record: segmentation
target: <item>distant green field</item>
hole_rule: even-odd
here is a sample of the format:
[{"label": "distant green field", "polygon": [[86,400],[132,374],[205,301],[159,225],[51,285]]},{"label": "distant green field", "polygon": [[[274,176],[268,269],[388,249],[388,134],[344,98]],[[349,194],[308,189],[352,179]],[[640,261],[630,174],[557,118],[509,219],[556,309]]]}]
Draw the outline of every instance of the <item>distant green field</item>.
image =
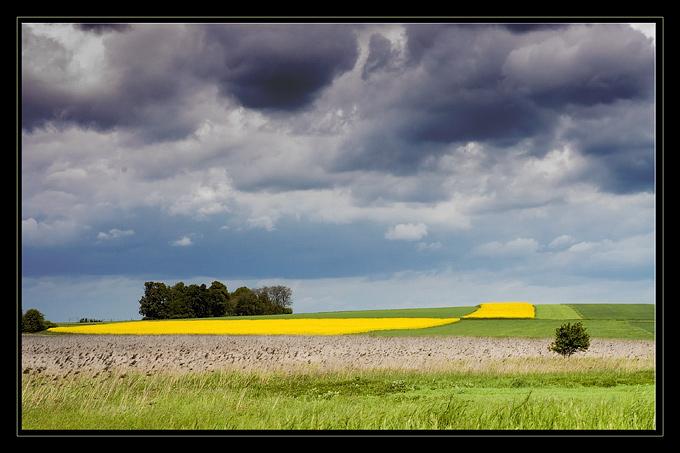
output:
[{"label": "distant green field", "polygon": [[534,306],[535,308],[535,315],[536,319],[566,320],[573,319],[580,319],[583,317],[569,305],[557,304],[538,304]]},{"label": "distant green field", "polygon": [[[448,336],[516,338],[550,338],[555,336],[555,330],[569,320],[513,319],[463,319],[458,322],[441,326],[415,330],[401,330],[374,332],[369,335],[377,336]],[[653,322],[644,323],[621,320],[580,320],[591,338],[613,339],[654,340]]]},{"label": "distant green field", "polygon": [[[372,332],[366,335],[381,336],[445,336],[488,337],[508,338],[512,337],[535,338],[554,338],[556,328],[567,322],[582,322],[592,338],[654,340],[655,325],[654,321],[655,309],[653,304],[535,304],[535,319],[466,319],[462,317],[474,312],[479,307],[473,306],[428,308],[367,310],[309,313],[299,313],[287,315],[273,315],[238,317],[244,319],[357,318],[414,317],[441,318],[462,318],[457,322],[441,326],[421,329]],[[222,319],[237,319],[232,317]]]},{"label": "distant green field", "polygon": [[566,306],[571,308],[585,319],[606,319],[629,320],[654,320],[654,304],[570,304]]},{"label": "distant green field", "polygon": [[[455,323],[425,329],[375,332],[370,334],[376,336],[448,336],[548,338],[554,337],[556,328],[564,323],[581,321],[592,338],[654,340],[654,304],[535,304],[536,317],[532,319],[463,319]],[[462,317],[476,311],[476,306],[459,307],[377,310],[299,314],[287,315],[293,317],[332,317],[336,318],[359,317]]]},{"label": "distant green field", "polygon": [[[582,322],[587,331],[592,338],[654,340],[654,304],[535,304],[536,317],[532,319],[462,319],[456,323],[424,329],[374,332],[369,335],[378,336],[444,336],[549,338],[554,337],[556,328],[567,322]],[[355,311],[300,314],[286,315],[290,317],[318,318],[323,317],[343,318],[354,317],[454,317],[461,318],[477,310],[476,306],[459,307],[402,309]]]}]

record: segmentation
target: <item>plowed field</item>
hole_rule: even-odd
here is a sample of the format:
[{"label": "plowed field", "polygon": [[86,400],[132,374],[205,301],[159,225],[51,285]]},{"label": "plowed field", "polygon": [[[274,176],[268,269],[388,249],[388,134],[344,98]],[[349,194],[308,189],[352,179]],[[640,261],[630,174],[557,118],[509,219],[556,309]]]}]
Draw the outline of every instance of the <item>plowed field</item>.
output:
[{"label": "plowed field", "polygon": [[[22,370],[24,374],[39,373],[45,375],[64,376],[82,373],[86,374],[140,372],[152,373],[161,372],[181,373],[226,370],[257,370],[290,371],[310,369],[330,371],[374,369],[378,368],[428,370],[465,367],[482,370],[502,361],[525,358],[554,359],[557,364],[568,361],[547,350],[550,339],[521,339],[396,337],[384,338],[364,336],[255,336],[201,335],[61,335],[57,336],[35,335],[23,335],[21,340],[22,354]],[[593,339],[589,350],[573,357],[631,358],[648,359],[654,357],[655,350],[654,341],[614,340]]]}]

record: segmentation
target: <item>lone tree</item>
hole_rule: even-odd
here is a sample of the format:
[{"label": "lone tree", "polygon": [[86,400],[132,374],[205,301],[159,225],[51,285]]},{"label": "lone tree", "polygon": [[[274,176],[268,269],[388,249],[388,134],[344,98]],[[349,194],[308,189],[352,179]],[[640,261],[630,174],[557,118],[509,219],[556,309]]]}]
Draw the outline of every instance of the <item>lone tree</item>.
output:
[{"label": "lone tree", "polygon": [[589,348],[590,344],[589,334],[586,331],[581,322],[579,322],[572,325],[568,323],[561,326],[556,329],[556,334],[555,341],[548,346],[548,350],[558,353],[565,357],[569,357],[576,352],[581,351],[585,351]]}]

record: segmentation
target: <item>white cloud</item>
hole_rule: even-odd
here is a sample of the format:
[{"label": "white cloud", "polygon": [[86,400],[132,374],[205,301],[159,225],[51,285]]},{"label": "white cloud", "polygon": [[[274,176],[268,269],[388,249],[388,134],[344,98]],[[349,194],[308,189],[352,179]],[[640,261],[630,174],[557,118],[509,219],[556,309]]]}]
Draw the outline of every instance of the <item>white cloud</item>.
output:
[{"label": "white cloud", "polygon": [[544,270],[551,269],[563,274],[582,275],[626,275],[630,278],[646,278],[652,274],[654,267],[655,241],[653,232],[645,234],[636,235],[616,241],[606,238],[599,241],[583,241],[576,243],[565,249],[546,255],[547,260],[543,264]]},{"label": "white cloud", "polygon": [[548,247],[551,248],[562,248],[570,245],[574,243],[574,239],[569,235],[561,235],[549,243]]},{"label": "white cloud", "polygon": [[72,221],[65,220],[39,221],[32,217],[22,220],[22,244],[32,246],[49,246],[71,242],[89,228]]},{"label": "white cloud", "polygon": [[184,236],[184,237],[171,243],[171,245],[184,247],[185,246],[189,246],[193,244],[192,240],[187,236]]},{"label": "white cloud", "polygon": [[517,257],[530,255],[537,251],[539,244],[534,238],[517,238],[504,244],[500,242],[496,241],[489,242],[474,248],[472,253],[477,256],[494,257]]},{"label": "white cloud", "polygon": [[135,234],[133,230],[122,230],[114,228],[108,231],[108,233],[104,232],[99,232],[97,239],[109,240],[116,239],[123,237],[130,236]]},{"label": "white cloud", "polygon": [[604,239],[600,242],[585,241],[573,245],[566,251],[582,260],[586,257],[589,263],[594,267],[601,266],[615,267],[634,266],[638,266],[647,264],[652,265],[654,257],[654,240],[653,233],[628,237],[617,242],[608,239]]},{"label": "white cloud", "polygon": [[411,241],[420,240],[428,234],[428,227],[423,223],[413,224],[412,222],[407,224],[399,224],[389,229],[385,235],[385,238],[391,240],[406,240]]},{"label": "white cloud", "polygon": [[272,232],[275,228],[276,219],[270,216],[258,216],[260,217],[250,218],[246,221],[251,228],[263,228],[268,231]]},{"label": "white cloud", "polygon": [[630,26],[635,29],[643,33],[647,37],[652,39],[652,43],[655,44],[656,28],[655,23],[631,23]]},{"label": "white cloud", "polygon": [[428,243],[424,242],[420,242],[417,247],[417,250],[421,252],[438,250],[442,248],[442,243],[438,241],[439,242]]},{"label": "white cloud", "polygon": [[589,241],[580,242],[571,246],[568,250],[570,252],[578,252],[576,253],[582,252],[591,251],[604,245],[611,244],[611,240],[606,239],[601,243]]}]

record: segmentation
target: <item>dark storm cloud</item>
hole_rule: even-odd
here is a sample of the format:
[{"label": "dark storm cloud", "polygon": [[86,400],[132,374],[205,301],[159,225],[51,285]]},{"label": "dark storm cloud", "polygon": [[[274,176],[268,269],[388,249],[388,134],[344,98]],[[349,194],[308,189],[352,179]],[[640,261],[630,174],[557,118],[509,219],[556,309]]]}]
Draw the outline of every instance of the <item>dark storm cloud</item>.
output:
[{"label": "dark storm cloud", "polygon": [[[503,65],[516,44],[511,33],[498,25],[448,25],[415,24],[405,26],[406,41],[404,55],[404,67],[398,82],[390,78],[386,85],[399,87],[400,93],[381,97],[387,92],[381,80],[369,79],[370,91],[375,92],[376,115],[374,124],[363,133],[346,144],[347,152],[337,160],[339,168],[347,169],[368,168],[400,173],[418,171],[421,163],[433,155],[440,155],[448,150],[448,145],[476,141],[511,145],[545,130],[552,120],[537,109],[535,105],[503,87]],[[368,61],[380,67],[395,59],[385,39],[371,39],[371,53]]]},{"label": "dark storm cloud", "polygon": [[[150,84],[148,90],[133,82],[122,86],[123,92],[117,96],[104,93],[83,96],[64,90],[49,88],[39,81],[24,78],[22,86],[22,129],[32,132],[49,124],[61,129],[73,126],[104,132],[120,129],[132,131],[145,142],[174,140],[183,138],[195,130],[195,122],[184,120],[181,108],[171,87]],[[159,96],[166,95],[166,99],[153,101],[154,92]]]},{"label": "dark storm cloud", "polygon": [[[385,91],[376,78],[367,78],[367,83],[378,94],[372,99],[378,106],[379,116],[369,117],[374,122],[345,144],[345,152],[336,162],[340,169],[368,168],[397,173],[417,172],[429,158],[471,141],[486,144],[499,152],[522,143],[530,155],[543,156],[553,148],[563,146],[565,139],[582,154],[600,158],[605,155],[615,163],[606,170],[609,189],[626,185],[625,180],[650,182],[654,177],[649,164],[653,146],[654,49],[643,35],[625,24],[574,25],[554,24],[497,25],[493,24],[414,24],[406,26],[405,64],[400,84],[391,79],[389,83],[401,87],[401,94],[379,98]],[[385,38],[371,39],[371,49],[365,70],[384,66],[395,59]],[[593,117],[607,128],[593,127]],[[630,132],[631,128],[648,132],[641,135]],[[631,136],[635,144],[620,137]],[[563,128],[567,119],[573,127]]]},{"label": "dark storm cloud", "polygon": [[510,31],[517,34],[529,33],[532,32],[546,30],[558,30],[563,29],[569,26],[568,24],[554,23],[540,23],[538,22],[534,23],[529,22],[525,23],[506,23],[501,25]]},{"label": "dark storm cloud", "polygon": [[47,57],[56,63],[49,66],[50,72],[65,68],[74,60],[71,52],[51,38],[33,35],[28,27],[23,30],[24,46],[31,51],[23,55],[22,86],[22,124],[25,131],[51,124],[56,127],[73,125],[103,131],[123,128],[134,131],[146,141],[181,139],[194,131],[199,120],[189,113],[199,90],[217,84],[222,96],[236,100],[247,108],[278,111],[293,111],[309,105],[322,90],[330,85],[335,77],[353,68],[358,55],[358,42],[352,27],[338,25],[216,24],[139,24],[129,25],[107,24],[79,24],[74,28],[99,35],[109,31],[125,31],[103,37],[104,49],[102,64],[106,65],[99,84],[86,92],[80,91],[80,84],[73,73],[59,74],[58,83],[52,83],[47,74],[34,70],[33,62]]},{"label": "dark storm cloud", "polygon": [[51,37],[36,34],[28,27],[22,28],[22,38],[25,50],[22,54],[22,105],[21,112],[23,129],[29,131],[49,125],[62,129],[73,126],[104,132],[115,130],[130,130],[148,142],[158,140],[164,141],[182,138],[194,130],[195,122],[184,112],[187,102],[195,92],[197,87],[190,71],[183,64],[195,49],[190,35],[184,36],[182,29],[176,26],[141,26],[128,30],[129,26],[90,25],[75,27],[100,36],[106,30],[127,30],[127,33],[108,34],[102,40],[102,49],[96,56],[98,63],[89,68],[91,54],[80,60],[72,49],[68,49]]},{"label": "dark storm cloud", "polygon": [[[654,84],[654,56],[652,46],[638,33],[626,25],[576,26],[558,33],[549,30],[519,39],[492,25],[464,25],[454,27],[429,27],[417,26],[408,28],[408,47],[412,59],[416,59],[425,73],[422,85],[418,88],[433,106],[420,127],[421,138],[447,141],[496,139],[508,135],[520,138],[539,133],[553,126],[551,115],[569,113],[565,110],[570,104],[590,106],[615,102],[622,99],[651,101]],[[548,120],[542,123],[540,116]]]},{"label": "dark storm cloud", "polygon": [[591,106],[611,103],[622,99],[651,100],[654,86],[654,51],[647,39],[627,25],[610,24],[595,26],[575,26],[557,35],[547,34],[540,40],[515,48],[508,56],[503,68],[503,74],[509,89],[513,89],[542,106],[560,108],[567,104]]},{"label": "dark storm cloud", "polygon": [[617,193],[628,193],[643,190],[649,190],[654,186],[655,168],[654,105],[646,103],[634,103],[627,100],[609,105],[601,105],[589,108],[576,108],[572,116],[575,120],[574,126],[569,132],[564,134],[564,139],[579,144],[581,153],[589,159],[591,163],[587,178],[597,183],[606,190]]},{"label": "dark storm cloud", "polygon": [[334,78],[353,68],[358,56],[358,42],[353,28],[344,25],[272,24],[235,24],[230,26],[207,25],[206,35],[211,44],[222,51],[222,55],[216,55],[224,64],[217,75],[224,95],[234,95],[246,108],[291,111],[307,106],[322,89],[330,85]]},{"label": "dark storm cloud", "polygon": [[[654,48],[646,37],[625,24],[405,24],[402,44],[392,26],[384,31],[376,24],[367,32],[365,53],[358,52],[362,25],[336,24],[79,24],[74,28],[102,40],[97,66],[80,68],[76,50],[27,28],[22,29],[22,126],[28,132],[49,124],[61,129],[72,125],[99,131],[124,130],[145,143],[183,139],[193,134],[208,116],[202,107],[229,109],[239,105],[284,122],[294,121],[290,113],[307,113],[296,120],[296,130],[306,134],[313,126],[302,123],[308,117],[311,124],[331,111],[356,112],[350,131],[331,147],[323,171],[370,170],[401,175],[418,173],[424,165],[469,142],[477,142],[499,153],[522,144],[526,153],[539,157],[568,143],[574,150],[600,163],[604,185],[619,192],[630,181],[637,189],[653,180],[653,133],[645,132],[653,127]],[[333,84],[356,67],[357,71],[341,83]],[[311,111],[324,98],[323,111]],[[82,79],[96,80],[88,87]]]},{"label": "dark storm cloud", "polygon": [[108,23],[83,23],[79,24],[75,24],[74,27],[80,30],[91,32],[97,35],[101,35],[110,32],[122,32],[127,31],[132,29],[132,26],[130,24]]},{"label": "dark storm cloud", "polygon": [[394,68],[398,59],[398,52],[393,46],[390,40],[378,33],[375,33],[371,35],[369,42],[369,53],[364,65],[362,72],[362,79],[367,79],[372,72]]}]

